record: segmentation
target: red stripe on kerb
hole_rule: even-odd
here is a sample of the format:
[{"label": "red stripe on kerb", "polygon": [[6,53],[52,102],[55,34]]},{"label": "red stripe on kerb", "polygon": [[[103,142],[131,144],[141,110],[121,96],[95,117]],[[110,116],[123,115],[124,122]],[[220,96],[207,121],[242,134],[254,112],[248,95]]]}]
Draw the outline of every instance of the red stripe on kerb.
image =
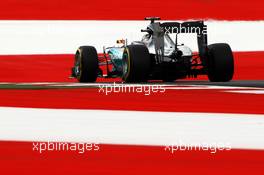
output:
[{"label": "red stripe on kerb", "polygon": [[0,95],[1,99],[0,106],[7,107],[24,107],[66,109],[95,109],[118,110],[152,111],[187,112],[199,112],[222,113],[234,113],[257,114],[264,114],[263,103],[264,99],[264,95],[246,94],[232,93],[224,92],[224,90],[168,90],[164,93],[157,93],[146,96],[142,93],[112,93],[108,95],[98,92],[99,88],[88,88],[84,89],[68,89],[38,90],[20,90],[16,89],[6,90],[1,90]]},{"label": "red stripe on kerb", "polygon": [[238,174],[242,175],[255,174],[260,174],[263,172],[264,156],[264,151],[248,150],[240,150],[222,151],[212,154],[208,151],[179,151],[174,154],[170,154],[169,152],[165,152],[163,147],[139,146],[105,145],[100,145],[100,150],[96,152],[95,151],[87,152],[84,154],[79,154],[76,152],[63,151],[57,152],[45,152],[41,154],[32,150],[33,147],[31,142],[0,142],[0,158],[1,172],[4,174],[20,174],[35,175],[36,173],[40,175],[55,174],[71,175],[74,174],[88,174],[99,175],[104,174],[133,175],[137,174],[142,175],[150,174],[154,175],[167,174],[180,174],[191,175],[195,174],[212,175],[231,175]]},{"label": "red stripe on kerb", "polygon": [[260,0],[245,1],[235,0],[230,1],[226,0],[216,0],[212,1],[208,0],[169,0],[164,2],[157,0],[146,0],[142,1],[138,0],[132,2],[130,1],[109,1],[105,0],[97,1],[77,0],[73,1],[49,0],[43,1],[43,0],[5,0],[0,2],[0,19],[16,20],[14,19],[41,20],[47,19],[54,20],[67,20],[65,19],[74,20],[140,20],[147,16],[159,16],[163,19],[169,20],[190,19],[207,19],[230,20],[264,20],[264,15],[263,10],[264,2]]},{"label": "red stripe on kerb", "polygon": [[[0,82],[75,82],[75,80],[71,80],[68,78],[71,72],[71,68],[73,64],[74,55],[12,55],[8,56],[3,54],[0,58]],[[262,80],[264,76],[264,52],[234,52],[235,62],[235,71],[234,80]],[[98,79],[98,81],[113,81],[113,79],[108,80],[106,79]],[[197,77],[200,79],[208,79],[205,75],[204,77]]]}]

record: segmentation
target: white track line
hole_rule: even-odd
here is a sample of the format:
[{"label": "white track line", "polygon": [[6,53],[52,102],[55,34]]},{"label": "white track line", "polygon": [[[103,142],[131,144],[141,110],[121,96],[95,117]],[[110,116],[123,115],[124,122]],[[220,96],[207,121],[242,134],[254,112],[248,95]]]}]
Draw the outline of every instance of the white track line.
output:
[{"label": "white track line", "polygon": [[177,144],[180,140],[187,144],[208,143],[229,143],[234,148],[259,149],[264,149],[264,115],[232,114],[196,113],[160,112],[143,112],[100,110],[87,110],[45,109],[15,108],[0,107],[0,140],[31,141],[58,141],[81,142],[90,142],[114,144],[147,145],[166,145]]},{"label": "white track line", "polygon": [[[69,53],[73,54],[79,45],[92,45],[97,48],[98,52],[102,52],[103,46],[114,46],[117,39],[127,38],[129,42],[141,39],[143,34],[139,31],[145,28],[150,23],[147,21],[98,21],[62,20],[64,21],[56,20],[10,20],[0,20],[0,54],[56,54]],[[263,44],[264,38],[263,32],[264,30],[264,21],[207,21],[208,29],[208,36],[209,44],[221,42],[229,43],[234,51],[253,51],[264,50]],[[182,34],[184,35],[179,35],[179,42],[191,47],[195,52],[197,49],[197,42],[194,34],[188,35]]]},{"label": "white track line", "polygon": [[261,90],[239,90],[225,91],[228,92],[234,93],[249,94],[256,94],[260,95],[264,94],[264,90],[263,89]]}]

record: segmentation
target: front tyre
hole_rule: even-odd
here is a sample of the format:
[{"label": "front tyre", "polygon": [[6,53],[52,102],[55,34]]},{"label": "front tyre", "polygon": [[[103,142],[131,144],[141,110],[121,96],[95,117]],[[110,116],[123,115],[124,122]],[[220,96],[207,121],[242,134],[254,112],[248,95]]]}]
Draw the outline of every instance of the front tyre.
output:
[{"label": "front tyre", "polygon": [[98,66],[98,57],[97,52],[95,48],[91,46],[82,46],[76,51],[75,58],[75,65],[74,70],[76,77],[79,82],[95,82],[97,78],[98,74],[99,67]]},{"label": "front tyre", "polygon": [[220,43],[216,44],[213,44],[208,46],[208,58],[207,62],[208,72],[208,77],[211,82],[226,82],[232,80],[234,72],[234,63],[233,54],[231,49],[229,45],[224,43]]},{"label": "front tyre", "polygon": [[128,45],[124,50],[122,61],[123,70],[123,74],[122,79],[126,82],[146,82],[148,79],[150,67],[150,55],[148,49],[145,45]]}]

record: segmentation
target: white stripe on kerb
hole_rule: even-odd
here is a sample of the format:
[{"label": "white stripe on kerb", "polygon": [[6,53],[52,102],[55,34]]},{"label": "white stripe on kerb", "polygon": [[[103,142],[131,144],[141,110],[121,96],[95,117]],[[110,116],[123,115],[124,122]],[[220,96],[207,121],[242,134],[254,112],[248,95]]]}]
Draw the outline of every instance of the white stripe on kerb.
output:
[{"label": "white stripe on kerb", "polygon": [[[97,48],[98,52],[102,52],[103,46],[114,46],[117,39],[123,39],[127,38],[129,42],[136,40],[140,40],[143,34],[139,30],[146,28],[149,22],[147,21],[76,21],[72,20],[68,21],[52,20],[39,20],[20,20],[18,21],[0,20],[0,54],[53,54],[74,53],[78,46],[85,45],[92,45]],[[209,43],[215,43],[222,42],[229,43],[234,51],[253,51],[264,50],[263,42],[264,38],[263,32],[264,30],[264,21],[209,21],[205,23],[208,25],[208,37]],[[183,42],[194,50],[197,50],[197,44],[196,39],[193,34],[189,35],[180,35],[179,42]]]},{"label": "white stripe on kerb", "polygon": [[232,148],[264,149],[264,115],[234,114],[195,113],[169,112],[147,112],[125,111],[101,110],[88,110],[46,109],[14,108],[0,107],[0,140],[31,141],[58,141],[81,142],[90,142],[112,144],[149,145],[169,145],[176,144],[180,141],[190,145],[200,143],[229,143]]}]

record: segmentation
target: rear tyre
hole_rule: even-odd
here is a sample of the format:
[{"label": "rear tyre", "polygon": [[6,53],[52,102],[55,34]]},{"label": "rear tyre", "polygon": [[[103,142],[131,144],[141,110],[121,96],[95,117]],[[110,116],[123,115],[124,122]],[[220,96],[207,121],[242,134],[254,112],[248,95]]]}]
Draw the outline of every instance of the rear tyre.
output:
[{"label": "rear tyre", "polygon": [[79,82],[95,82],[97,78],[98,74],[99,67],[98,66],[98,57],[97,52],[95,48],[91,46],[82,46],[76,51],[75,58],[75,71],[76,77]]},{"label": "rear tyre", "polygon": [[148,79],[150,67],[150,55],[148,49],[145,45],[128,45],[124,50],[122,62],[123,70],[123,74],[122,79],[126,82],[146,82]]},{"label": "rear tyre", "polygon": [[216,44],[213,44],[208,46],[208,64],[207,62],[208,70],[208,77],[211,82],[226,82],[232,80],[234,72],[234,63],[233,54],[231,49],[229,45],[224,43],[220,43]]}]

